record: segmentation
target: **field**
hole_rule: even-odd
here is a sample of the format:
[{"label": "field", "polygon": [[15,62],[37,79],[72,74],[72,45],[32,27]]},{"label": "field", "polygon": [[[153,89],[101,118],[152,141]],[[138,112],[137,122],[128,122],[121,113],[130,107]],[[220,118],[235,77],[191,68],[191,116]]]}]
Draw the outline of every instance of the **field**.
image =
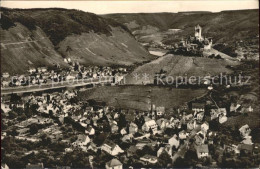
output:
[{"label": "field", "polygon": [[80,93],[79,95],[80,99],[84,100],[93,99],[106,102],[109,106],[119,107],[127,109],[133,109],[145,111],[149,110],[151,106],[151,103],[157,106],[163,106],[168,109],[182,105],[189,101],[206,93],[206,90],[202,89],[195,90],[189,89],[182,89],[165,87],[151,86],[113,86],[111,87],[106,86],[102,87],[98,87]]}]

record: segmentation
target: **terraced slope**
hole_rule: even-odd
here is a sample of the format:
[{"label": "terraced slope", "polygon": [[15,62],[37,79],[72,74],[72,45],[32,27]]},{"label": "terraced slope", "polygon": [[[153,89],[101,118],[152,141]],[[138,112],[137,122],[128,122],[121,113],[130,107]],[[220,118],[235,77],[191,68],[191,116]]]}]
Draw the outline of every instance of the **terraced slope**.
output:
[{"label": "terraced slope", "polygon": [[59,64],[64,67],[68,66],[62,59],[70,57],[74,61],[86,65],[129,65],[137,62],[141,62],[149,60],[153,58],[135,39],[129,30],[123,25],[113,20],[103,18],[94,14],[76,10],[58,9],[10,9],[2,8],[1,29],[0,27],[1,39],[1,71],[13,74],[20,73],[24,73],[30,67],[45,66],[50,67]]},{"label": "terraced slope", "polygon": [[[158,59],[139,67],[126,77],[126,83],[129,84],[153,83],[154,78],[156,74],[157,73],[158,73],[162,70],[166,71],[166,76],[171,76],[175,78],[177,76],[181,76],[185,77],[196,76],[217,75],[221,73],[229,73],[233,72],[229,69],[225,67],[228,65],[237,65],[238,63],[237,61],[212,59],[199,57],[187,57],[175,55],[167,55]],[[146,73],[148,78],[144,78]],[[136,78],[136,75],[139,75],[139,78]]]}]

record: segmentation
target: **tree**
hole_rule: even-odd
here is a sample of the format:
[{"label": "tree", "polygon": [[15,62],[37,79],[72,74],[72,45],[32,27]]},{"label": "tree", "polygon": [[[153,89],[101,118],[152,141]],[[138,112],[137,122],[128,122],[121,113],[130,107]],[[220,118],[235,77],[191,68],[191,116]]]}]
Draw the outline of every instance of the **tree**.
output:
[{"label": "tree", "polygon": [[126,127],[127,122],[124,114],[121,113],[119,117],[119,123],[118,121],[119,130],[120,130],[124,127]]},{"label": "tree", "polygon": [[10,131],[7,131],[7,134],[13,136],[17,136],[18,134],[17,130],[14,128]]},{"label": "tree", "polygon": [[178,157],[174,163],[173,167],[174,165],[174,167],[183,168],[187,168],[190,166],[188,165],[187,164],[187,160],[184,159],[180,157]]},{"label": "tree", "polygon": [[49,137],[45,134],[44,133],[41,137],[41,144],[45,146],[49,145],[53,142],[51,142],[51,138]]},{"label": "tree", "polygon": [[21,101],[21,97],[16,94],[11,94],[10,102],[12,103],[16,103],[20,101]]},{"label": "tree", "polygon": [[11,111],[8,113],[10,118],[13,119],[17,117],[18,115],[16,112],[12,111]]},{"label": "tree", "polygon": [[19,117],[19,120],[23,121],[26,120],[27,116],[26,117],[25,113],[21,113],[23,114]]},{"label": "tree", "polygon": [[209,158],[206,158],[203,162],[203,166],[209,166],[212,162],[211,158],[207,157]]},{"label": "tree", "polygon": [[34,123],[30,125],[30,134],[33,135],[37,133],[39,129],[37,124]]},{"label": "tree", "polygon": [[158,161],[158,162],[161,167],[166,167],[167,165],[172,163],[172,160],[170,156],[167,152],[163,151],[161,155],[159,156]]},{"label": "tree", "polygon": [[94,143],[98,145],[102,145],[105,140],[107,137],[108,136],[104,133],[101,133],[94,139]]},{"label": "tree", "polygon": [[[2,130],[6,130],[8,126],[2,121],[4,120],[1,120],[1,128]],[[3,119],[3,118],[2,117],[2,119]]]},{"label": "tree", "polygon": [[13,22],[12,19],[11,19],[6,15],[4,13],[0,14],[2,15],[1,18],[1,28],[5,30],[7,30],[11,27],[15,26],[14,20]]},{"label": "tree", "polygon": [[156,155],[155,151],[153,151],[153,150],[150,146],[146,145],[147,146],[144,146],[142,150],[145,154]]},{"label": "tree", "polygon": [[68,101],[72,104],[77,104],[79,101],[77,97],[74,97],[72,98]]}]

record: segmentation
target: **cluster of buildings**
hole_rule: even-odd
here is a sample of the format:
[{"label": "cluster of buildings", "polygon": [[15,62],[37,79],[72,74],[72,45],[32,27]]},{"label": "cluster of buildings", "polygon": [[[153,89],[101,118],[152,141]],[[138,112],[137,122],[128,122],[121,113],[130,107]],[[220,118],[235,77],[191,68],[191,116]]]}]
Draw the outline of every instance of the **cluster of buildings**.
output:
[{"label": "cluster of buildings", "polygon": [[120,67],[118,68],[104,67],[92,66],[86,67],[74,62],[70,62],[70,67],[67,69],[62,69],[58,66],[57,65],[55,69],[50,70],[45,67],[34,68],[30,68],[28,71],[28,75],[11,76],[6,72],[2,73],[1,80],[1,88],[20,86],[37,85],[46,84],[54,82],[69,81],[69,80],[82,79],[91,79],[91,78],[95,79],[101,77],[109,77],[113,76],[117,79],[114,80],[117,81],[121,80],[123,76],[127,73],[127,68]]},{"label": "cluster of buildings", "polygon": [[[215,107],[212,102],[192,102],[190,109],[182,109],[166,111],[164,107],[158,107],[152,105],[151,111],[138,113],[130,121],[127,117],[127,111],[105,106],[94,106],[81,101],[72,101],[78,96],[78,91],[67,91],[59,93],[44,93],[39,96],[31,95],[23,98],[24,105],[19,104],[19,108],[23,108],[37,104],[37,111],[42,114],[54,116],[62,125],[69,122],[66,118],[71,119],[73,124],[77,124],[83,130],[76,132],[76,138],[73,142],[63,138],[57,124],[53,125],[41,130],[30,138],[26,129],[21,126],[29,126],[19,123],[19,130],[24,134],[20,134],[15,138],[29,140],[37,142],[42,134],[47,133],[53,142],[59,140],[68,144],[64,150],[64,154],[71,152],[77,149],[87,152],[96,152],[99,150],[115,158],[106,163],[106,168],[123,168],[122,162],[118,161],[121,155],[125,155],[128,159],[132,158],[136,161],[145,165],[156,165],[161,154],[165,151],[172,160],[177,155],[183,157],[185,153],[181,154],[189,145],[195,148],[198,159],[208,158],[210,155],[209,145],[214,144],[214,137],[217,133],[210,130],[210,121],[217,121],[221,124],[227,122],[227,111],[225,107]],[[253,150],[253,146],[248,125],[244,125],[239,130],[244,140],[237,146],[238,150],[247,149],[250,145]],[[37,122],[41,124],[54,123],[53,120],[39,117],[33,117],[25,121]],[[11,103],[9,107],[2,102],[3,111],[8,114],[13,108],[18,106]],[[95,143],[95,139],[99,137],[100,133],[106,133],[106,137],[101,144]],[[153,153],[144,152],[143,156],[138,156],[137,152],[143,151],[147,146],[151,148]],[[211,105],[210,113],[206,113],[205,105]],[[237,111],[239,106],[232,105],[232,111]],[[130,148],[123,149],[121,144],[127,144]],[[195,139],[194,143],[190,145],[190,139]],[[112,136],[117,136],[118,141]],[[57,137],[58,134],[62,137]]]},{"label": "cluster of buildings", "polygon": [[178,43],[168,45],[161,43],[153,43],[149,45],[150,47],[155,48],[160,48],[172,51],[170,53],[182,55],[187,56],[203,56],[203,51],[208,51],[212,49],[213,41],[212,37],[203,37],[202,34],[202,28],[199,24],[195,26],[195,31],[194,36],[190,36],[187,38],[186,39],[182,38],[182,40]]}]

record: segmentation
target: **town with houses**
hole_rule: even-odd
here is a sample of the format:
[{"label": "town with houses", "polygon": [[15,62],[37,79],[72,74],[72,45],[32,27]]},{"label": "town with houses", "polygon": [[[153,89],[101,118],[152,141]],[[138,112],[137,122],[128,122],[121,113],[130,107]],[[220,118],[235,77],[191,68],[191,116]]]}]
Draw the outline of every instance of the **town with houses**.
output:
[{"label": "town with houses", "polygon": [[[223,101],[219,104],[211,96],[214,92],[212,85],[207,84],[208,93],[203,97],[192,100],[185,105],[181,105],[177,108],[167,109],[159,105],[151,104],[149,111],[132,110],[119,107],[106,106],[106,103],[93,100],[83,101],[79,99],[78,94],[82,91],[89,89],[85,87],[56,89],[57,91],[30,92],[22,96],[12,93],[1,97],[2,122],[1,141],[3,146],[1,150],[5,157],[2,169],[8,169],[10,163],[28,168],[65,168],[74,168],[82,165],[92,168],[118,169],[136,167],[145,167],[182,166],[186,163],[197,167],[208,166],[215,167],[233,165],[239,161],[250,166],[244,157],[249,157],[259,162],[260,151],[259,144],[252,141],[251,130],[248,124],[239,126],[229,130],[221,128],[233,115],[252,113],[253,109],[251,105],[242,105],[235,101],[231,102],[221,95]],[[2,73],[1,80],[3,89],[46,85],[54,82],[58,83],[78,79],[99,79],[103,77],[112,77],[113,81],[107,81],[105,85],[123,85],[122,81],[130,68],[97,67],[99,66],[86,67],[65,58],[64,62],[71,64],[69,69],[61,69],[58,64],[51,70],[44,67],[30,68],[27,75],[11,76],[7,73]],[[179,47],[175,48],[175,52],[190,52],[194,55],[199,53],[201,49],[206,50],[211,48],[212,38],[202,38],[201,33],[201,28],[198,24],[195,28],[195,36],[182,41]],[[14,143],[19,149],[11,148]],[[84,160],[77,161],[83,154]],[[18,159],[18,154],[22,155]],[[44,154],[48,156],[43,158]],[[230,141],[231,137],[235,138]]]},{"label": "town with houses", "polygon": [[[75,57],[63,57],[60,63],[64,63],[68,67],[55,64],[51,66],[37,66],[27,67],[26,73],[12,74],[12,71],[1,72],[1,169],[21,168],[30,169],[51,169],[96,168],[117,169],[130,168],[201,168],[253,168],[260,167],[260,150],[258,109],[259,92],[259,77],[255,77],[256,66],[254,61],[238,59],[219,52],[212,53],[215,40],[202,33],[202,26],[198,24],[192,26],[194,36],[188,36],[177,43],[168,45],[161,43],[151,43],[149,47],[159,51],[164,50],[164,55],[158,56],[153,55],[136,41],[135,37],[130,34],[123,38],[124,29],[107,36],[98,34],[95,27],[89,33],[69,34],[57,41],[61,44],[70,41],[63,39],[80,36],[93,37],[98,37],[105,41],[112,47],[118,46],[114,40],[117,34],[120,34],[120,41],[125,38],[123,54],[129,52],[131,45],[143,49],[152,59],[148,60],[136,59],[130,64],[99,64],[107,66],[100,66],[80,63]],[[198,72],[198,76],[208,72],[209,76],[215,77],[220,81],[217,68],[209,68],[213,61],[231,71],[230,76],[234,79],[239,75],[250,75],[252,84],[247,85],[244,79],[240,79],[236,84],[231,82],[215,84],[210,80],[195,84],[190,83],[177,86],[160,84],[166,82],[169,74],[181,74]],[[154,76],[154,82],[127,84],[126,79],[131,78],[132,73],[140,71],[140,76],[144,74],[146,70],[150,70],[149,74]],[[94,57],[106,62],[109,56],[103,58],[91,52]],[[132,41],[129,46],[125,44],[130,36]],[[181,70],[173,73],[175,66]],[[73,12],[67,15],[73,19],[74,18]],[[131,21],[130,26],[134,27],[136,23]],[[90,21],[95,20],[91,14]],[[152,98],[152,90],[156,91]],[[118,91],[120,97],[115,98]],[[161,78],[161,83],[155,80]],[[170,72],[167,72],[162,68],[166,68]],[[163,65],[165,57],[167,62]],[[123,63],[128,63],[126,58]],[[148,104],[144,99],[149,99]],[[96,39],[93,43],[101,39]],[[171,94],[166,96],[166,92]],[[177,79],[174,83],[178,83]]]},{"label": "town with houses", "polygon": [[62,69],[59,65],[55,65],[55,68],[51,69],[47,69],[47,67],[31,68],[28,69],[28,73],[23,75],[12,76],[7,72],[3,72],[1,78],[1,88],[28,86],[35,86],[51,84],[56,82],[57,83],[63,82],[64,83],[71,81],[72,82],[80,81],[84,82],[84,80],[91,80],[100,78],[105,77],[113,77],[113,83],[119,83],[123,78],[123,77],[127,72],[127,68],[122,67],[116,68],[107,67],[99,66],[92,66],[86,67],[81,65],[77,62],[72,62],[70,58],[64,58],[64,62],[69,63],[70,67],[66,69]]},{"label": "town with houses", "polygon": [[[167,110],[163,107],[152,104],[149,111],[130,110],[117,107],[106,106],[106,103],[93,100],[85,101],[78,100],[78,95],[83,89],[72,89],[64,89],[60,92],[42,92],[35,94],[28,94],[22,97],[16,94],[7,95],[1,97],[2,121],[1,141],[2,139],[2,151],[4,153],[6,163],[10,162],[22,165],[26,168],[45,168],[46,164],[42,161],[48,161],[47,167],[64,167],[64,161],[67,167],[76,167],[81,163],[71,159],[64,160],[70,155],[76,152],[80,154],[83,153],[85,158],[85,165],[91,168],[105,168],[110,169],[117,168],[140,167],[159,167],[176,165],[185,163],[185,159],[191,163],[194,160],[196,167],[209,166],[215,167],[231,163],[242,157],[249,157],[257,159],[260,155],[259,146],[252,141],[251,130],[248,125],[244,125],[238,126],[230,131],[224,131],[220,130],[221,126],[227,122],[230,116],[237,114],[251,113],[254,109],[250,106],[243,106],[236,102],[227,101],[219,105],[211,98],[212,90],[206,96],[192,101],[183,106]],[[48,154],[47,159],[42,159],[42,154]],[[232,141],[228,141],[230,136],[237,138]],[[18,149],[13,149],[12,144],[18,145]],[[21,158],[17,159],[18,154],[24,154]],[[32,146],[23,147],[25,143]],[[110,72],[106,68],[104,72]],[[76,154],[74,158],[80,158]]]}]

